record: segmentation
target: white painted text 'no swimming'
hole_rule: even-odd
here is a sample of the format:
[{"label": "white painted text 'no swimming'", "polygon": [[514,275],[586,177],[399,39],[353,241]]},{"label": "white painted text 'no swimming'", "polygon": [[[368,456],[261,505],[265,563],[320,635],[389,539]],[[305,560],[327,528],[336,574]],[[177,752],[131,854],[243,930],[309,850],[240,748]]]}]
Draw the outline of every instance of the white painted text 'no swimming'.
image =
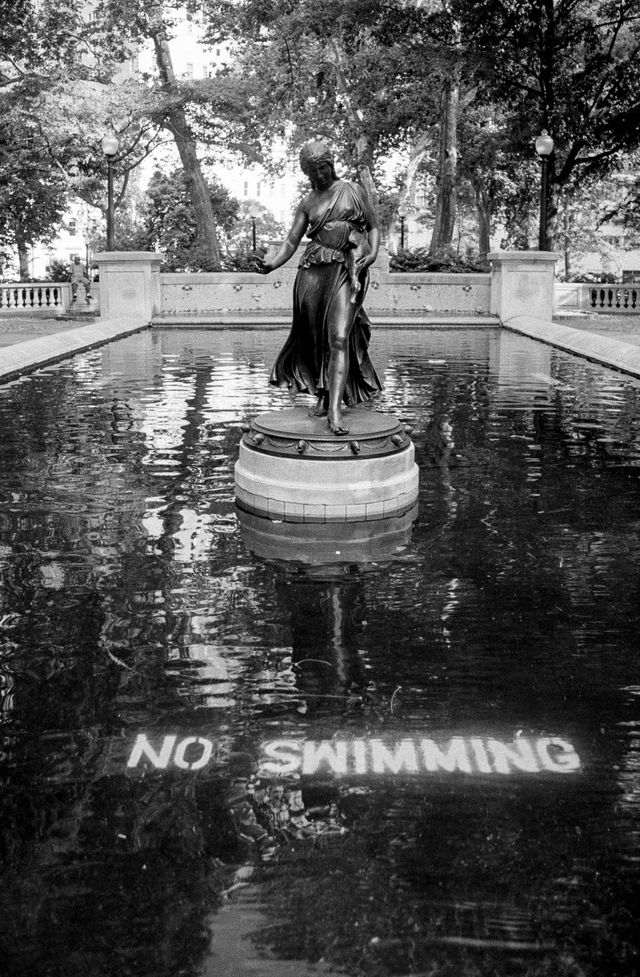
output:
[{"label": "white painted text 'no swimming'", "polygon": [[[469,775],[497,775],[546,773],[567,774],[580,770],[580,759],[571,742],[559,737],[516,737],[510,743],[492,737],[454,736],[441,742],[430,738],[404,738],[391,743],[375,738],[336,739],[315,741],[284,739],[262,742],[257,759],[259,774],[263,776],[304,776],[402,775],[415,776],[442,773],[461,773]],[[127,763],[128,770],[144,766],[162,770],[175,768],[186,771],[202,770],[211,764],[220,765],[229,748],[222,748],[220,743],[207,737],[167,735],[151,743],[145,733],[137,736]]]}]

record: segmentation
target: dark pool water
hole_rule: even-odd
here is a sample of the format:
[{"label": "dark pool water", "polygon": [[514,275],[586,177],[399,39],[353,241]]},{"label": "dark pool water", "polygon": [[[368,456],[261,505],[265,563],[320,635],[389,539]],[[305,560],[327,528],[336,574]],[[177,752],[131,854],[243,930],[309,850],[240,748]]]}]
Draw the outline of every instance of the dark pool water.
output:
[{"label": "dark pool water", "polygon": [[254,553],[234,508],[233,469],[243,421],[289,401],[264,382],[283,332],[145,332],[0,388],[0,517],[2,725],[0,971],[10,977],[209,977],[351,975],[362,977],[631,977],[639,973],[637,921],[640,844],[640,386],[634,381],[506,332],[409,330],[375,333],[371,353],[386,387],[382,404],[412,426],[421,481],[418,519],[390,550],[363,549],[363,561],[318,568]]}]

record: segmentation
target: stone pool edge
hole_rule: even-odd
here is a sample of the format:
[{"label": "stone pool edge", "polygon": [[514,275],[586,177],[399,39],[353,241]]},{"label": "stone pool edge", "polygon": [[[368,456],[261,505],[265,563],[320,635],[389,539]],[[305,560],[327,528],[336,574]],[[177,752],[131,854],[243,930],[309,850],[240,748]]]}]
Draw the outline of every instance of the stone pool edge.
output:
[{"label": "stone pool edge", "polygon": [[45,366],[65,359],[76,354],[108,343],[112,341],[151,327],[149,320],[137,317],[114,320],[98,320],[94,323],[14,344],[0,349],[0,383],[5,383]]},{"label": "stone pool edge", "polygon": [[542,342],[609,368],[635,376],[640,378],[640,346],[613,339],[594,333],[587,333],[575,328],[558,324],[547,320],[525,315],[517,315],[503,321],[502,328]]}]

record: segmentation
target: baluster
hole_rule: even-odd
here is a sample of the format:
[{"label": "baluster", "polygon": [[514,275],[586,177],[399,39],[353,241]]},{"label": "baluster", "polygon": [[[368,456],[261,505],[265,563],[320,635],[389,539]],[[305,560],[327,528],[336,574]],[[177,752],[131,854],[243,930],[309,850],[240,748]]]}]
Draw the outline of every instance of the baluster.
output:
[{"label": "baluster", "polygon": [[629,291],[628,289],[624,289],[622,293],[623,298],[622,300],[623,308],[628,308],[629,300]]},{"label": "baluster", "polygon": [[14,307],[18,308],[19,306],[19,292],[18,288],[14,288],[13,291],[13,295],[12,293]]}]

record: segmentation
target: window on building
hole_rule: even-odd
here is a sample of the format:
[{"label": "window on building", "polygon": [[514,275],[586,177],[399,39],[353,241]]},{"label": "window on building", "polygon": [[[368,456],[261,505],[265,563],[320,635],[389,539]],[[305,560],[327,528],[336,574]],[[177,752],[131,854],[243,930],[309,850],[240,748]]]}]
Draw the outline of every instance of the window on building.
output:
[{"label": "window on building", "polygon": [[261,182],[258,182],[256,188],[256,197],[259,199],[261,195]]},{"label": "window on building", "polygon": [[193,63],[187,63],[185,69],[184,76],[188,78],[193,78],[194,74],[194,68]]},{"label": "window on building", "polygon": [[243,195],[244,197],[248,197],[248,181],[244,181],[243,188]]},{"label": "window on building", "polygon": [[77,233],[77,223],[75,219],[70,219],[67,226],[68,232],[72,236]]}]

